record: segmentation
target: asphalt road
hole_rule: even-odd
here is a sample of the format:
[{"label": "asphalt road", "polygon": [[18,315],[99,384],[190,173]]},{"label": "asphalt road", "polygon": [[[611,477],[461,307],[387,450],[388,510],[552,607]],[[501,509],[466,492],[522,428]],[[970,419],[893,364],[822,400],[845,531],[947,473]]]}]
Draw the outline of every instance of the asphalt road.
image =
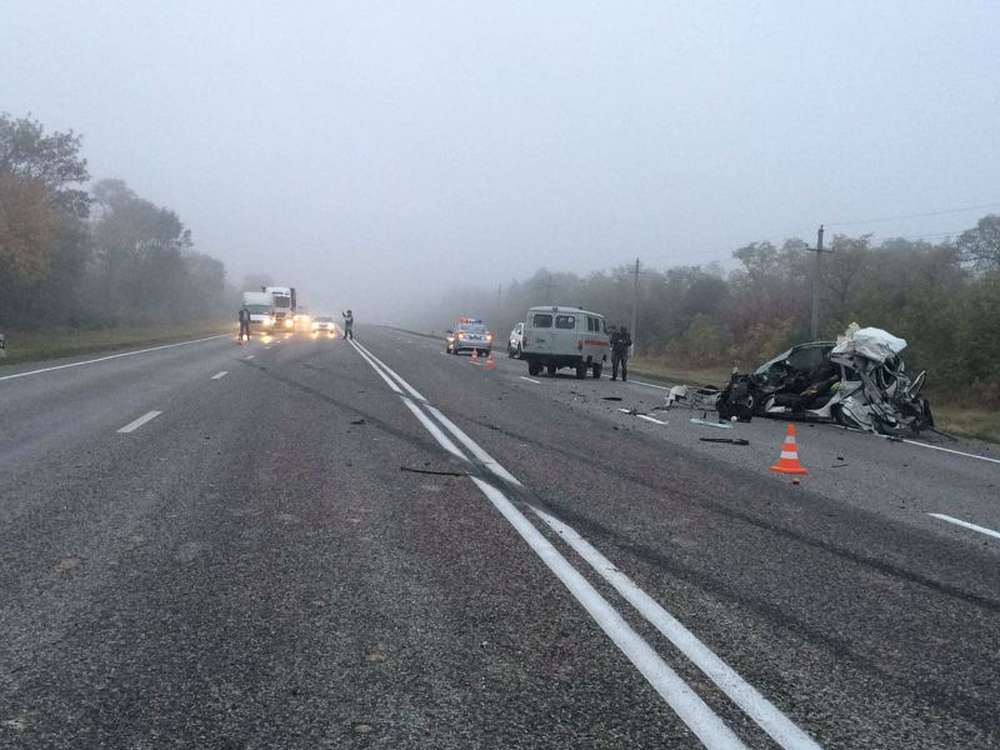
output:
[{"label": "asphalt road", "polygon": [[[761,420],[727,429],[691,423],[702,414],[664,406],[662,384],[527,376],[525,364],[500,356],[494,369],[443,353],[443,343],[389,329],[359,327],[357,343],[301,335],[239,347],[228,336],[132,354],[0,368],[0,747],[23,748],[841,748],[986,748],[1000,745],[1000,451],[968,440],[896,442],[826,426],[798,425],[799,452],[810,473],[797,484],[767,470],[780,451],[785,424]],[[702,437],[740,437],[749,445],[702,442]]]}]

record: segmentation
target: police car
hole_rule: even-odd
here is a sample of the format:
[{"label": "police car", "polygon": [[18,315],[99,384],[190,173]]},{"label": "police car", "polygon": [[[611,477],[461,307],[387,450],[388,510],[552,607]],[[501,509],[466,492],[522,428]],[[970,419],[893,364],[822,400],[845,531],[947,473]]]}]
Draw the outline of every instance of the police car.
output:
[{"label": "police car", "polygon": [[459,319],[455,329],[449,329],[446,341],[446,351],[451,354],[457,354],[461,351],[475,351],[479,354],[489,354],[492,349],[493,335],[481,319],[464,317]]}]

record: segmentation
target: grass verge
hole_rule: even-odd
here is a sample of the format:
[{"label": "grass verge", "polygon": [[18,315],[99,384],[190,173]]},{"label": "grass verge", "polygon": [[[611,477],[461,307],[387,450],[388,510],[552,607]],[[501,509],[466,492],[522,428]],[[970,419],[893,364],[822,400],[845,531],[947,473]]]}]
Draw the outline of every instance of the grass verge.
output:
[{"label": "grass verge", "polygon": [[[1000,409],[973,405],[950,400],[938,393],[927,393],[938,429],[946,433],[1000,443]],[[643,357],[637,357],[629,364],[630,373],[663,380],[667,382],[694,385],[712,384],[721,387],[728,381],[730,373],[729,368],[687,368],[673,365],[662,359]]]},{"label": "grass verge", "polygon": [[37,361],[90,353],[157,345],[229,332],[236,334],[236,324],[220,321],[201,321],[188,323],[168,324],[157,324],[99,329],[51,329],[28,331],[17,331],[5,330],[7,341],[7,357],[0,360],[0,366],[30,361]]}]

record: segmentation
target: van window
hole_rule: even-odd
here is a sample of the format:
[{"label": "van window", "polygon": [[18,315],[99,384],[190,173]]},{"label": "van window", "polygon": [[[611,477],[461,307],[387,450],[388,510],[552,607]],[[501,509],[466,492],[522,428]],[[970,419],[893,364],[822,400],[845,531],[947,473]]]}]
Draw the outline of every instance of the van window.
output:
[{"label": "van window", "polygon": [[593,317],[588,316],[587,320],[588,324],[588,331],[593,332],[599,332],[599,324],[597,319]]},{"label": "van window", "polygon": [[534,314],[532,325],[536,328],[552,328],[552,315],[548,314]]},{"label": "van window", "polygon": [[571,315],[556,315],[555,327],[561,329],[575,329],[576,323],[575,316]]}]

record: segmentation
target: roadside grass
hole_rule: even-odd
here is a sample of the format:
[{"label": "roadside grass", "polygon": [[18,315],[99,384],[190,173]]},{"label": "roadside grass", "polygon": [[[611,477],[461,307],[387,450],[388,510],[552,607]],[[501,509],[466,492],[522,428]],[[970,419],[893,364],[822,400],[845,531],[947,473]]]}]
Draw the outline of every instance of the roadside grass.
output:
[{"label": "roadside grass", "polygon": [[0,367],[21,362],[36,361],[100,352],[157,345],[229,332],[236,334],[236,324],[224,321],[200,321],[187,323],[156,324],[97,329],[44,329],[28,331],[2,330],[6,335],[7,357],[0,360]]},{"label": "roadside grass", "polygon": [[[931,391],[927,394],[938,429],[948,434],[979,439],[1000,444],[1000,408],[978,405],[953,400],[940,393]],[[635,375],[661,379],[670,383],[694,385],[715,385],[721,388],[729,379],[731,368],[689,368],[673,365],[666,360],[650,357],[638,357],[629,362],[629,371]]]}]

